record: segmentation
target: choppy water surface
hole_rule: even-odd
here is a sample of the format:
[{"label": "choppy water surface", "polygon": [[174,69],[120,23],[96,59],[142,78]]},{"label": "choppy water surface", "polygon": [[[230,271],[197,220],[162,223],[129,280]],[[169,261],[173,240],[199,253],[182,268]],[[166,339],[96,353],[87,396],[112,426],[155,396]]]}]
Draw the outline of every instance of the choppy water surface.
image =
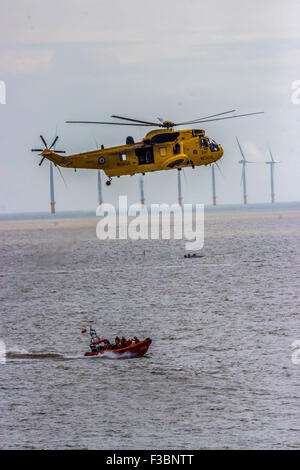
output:
[{"label": "choppy water surface", "polygon": [[[0,268],[2,333],[7,347],[6,364],[0,364],[1,418],[0,439],[2,448],[164,449],[215,448],[294,448],[300,447],[300,366],[291,363],[292,342],[300,337],[299,267],[300,263],[300,209],[282,210],[211,212],[206,215],[204,258],[184,259],[184,243],[180,241],[120,241],[100,242],[95,235],[96,219],[89,219],[1,222],[1,264]],[[116,335],[151,337],[153,342],[146,357],[126,360],[82,357],[88,346],[88,337],[80,333],[91,321],[100,334],[112,338]]]}]

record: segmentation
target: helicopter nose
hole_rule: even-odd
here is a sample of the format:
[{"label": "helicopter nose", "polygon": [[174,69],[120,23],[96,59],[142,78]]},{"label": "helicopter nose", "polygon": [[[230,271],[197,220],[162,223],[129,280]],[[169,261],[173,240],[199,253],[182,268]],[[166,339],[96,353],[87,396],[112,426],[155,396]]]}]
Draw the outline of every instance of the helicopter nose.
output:
[{"label": "helicopter nose", "polygon": [[223,158],[222,157],[224,153],[223,148],[222,149],[221,145],[219,145],[219,153],[218,151],[219,155],[219,158]]}]

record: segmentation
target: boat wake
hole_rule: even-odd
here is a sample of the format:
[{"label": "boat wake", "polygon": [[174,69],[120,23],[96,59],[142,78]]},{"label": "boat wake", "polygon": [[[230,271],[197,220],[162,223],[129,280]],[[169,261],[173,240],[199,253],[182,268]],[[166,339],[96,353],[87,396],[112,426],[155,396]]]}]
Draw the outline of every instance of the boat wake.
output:
[{"label": "boat wake", "polygon": [[[6,351],[5,360],[15,360],[19,359],[28,360],[34,359],[39,360],[49,359],[60,360],[70,360],[87,359],[82,355],[64,355],[59,353],[51,352],[29,352],[23,349],[11,350]],[[127,359],[135,357],[131,352],[125,352],[121,356],[109,351],[108,351],[103,354],[94,356],[87,357],[90,359],[111,359],[116,360]]]},{"label": "boat wake", "polygon": [[57,359],[62,359],[65,357],[61,354],[52,352],[29,352],[26,350],[20,349],[16,349],[18,350],[10,350],[6,351],[6,359],[46,359],[50,358]]}]

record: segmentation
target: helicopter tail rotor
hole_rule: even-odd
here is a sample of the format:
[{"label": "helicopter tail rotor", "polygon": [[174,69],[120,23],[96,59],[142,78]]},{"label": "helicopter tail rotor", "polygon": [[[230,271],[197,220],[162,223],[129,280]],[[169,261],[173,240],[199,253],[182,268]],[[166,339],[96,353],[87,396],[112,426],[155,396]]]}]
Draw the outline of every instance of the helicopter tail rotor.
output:
[{"label": "helicopter tail rotor", "polygon": [[[47,143],[43,136],[41,134],[40,137],[45,147],[43,148],[34,148],[30,150],[33,152],[39,152],[39,155],[42,155],[42,159],[40,160],[39,165],[40,167],[44,161],[46,157],[44,155],[43,157],[43,152],[46,150],[50,150],[55,146],[57,141],[59,138],[59,136],[56,136],[53,141],[51,145],[48,147]],[[61,150],[55,150],[55,153],[66,153],[65,151]]]},{"label": "helicopter tail rotor", "polygon": [[[39,163],[39,166],[41,166],[47,156],[47,152],[51,153],[51,149],[53,149],[52,152],[54,152],[54,148],[58,139],[59,139],[59,136],[56,136],[49,147],[45,139],[41,134],[40,138],[43,143],[45,147],[43,148],[34,148],[30,150],[33,152],[40,152],[37,154],[42,156],[42,158]],[[56,161],[51,161],[57,169],[64,183],[65,187],[67,187],[67,185],[62,173],[60,169],[55,162]],[[66,153],[64,150],[55,150],[55,154],[59,154]]]}]

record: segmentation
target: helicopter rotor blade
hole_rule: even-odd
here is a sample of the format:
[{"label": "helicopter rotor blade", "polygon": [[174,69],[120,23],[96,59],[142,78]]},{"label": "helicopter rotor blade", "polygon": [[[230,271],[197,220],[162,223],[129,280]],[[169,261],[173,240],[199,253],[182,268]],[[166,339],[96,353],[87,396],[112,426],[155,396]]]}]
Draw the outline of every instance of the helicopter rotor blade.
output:
[{"label": "helicopter rotor blade", "polygon": [[53,147],[54,147],[59,137],[60,136],[56,136],[49,148],[49,150]]},{"label": "helicopter rotor blade", "polygon": [[45,158],[44,156],[39,163],[39,166],[41,166]]},{"label": "helicopter rotor blade", "polygon": [[213,117],[222,115],[230,113],[235,112],[235,110],[231,110],[229,111],[228,111],[212,115],[197,119],[184,122],[174,124],[177,125],[175,126],[180,125],[189,124],[195,122],[202,121],[200,120],[211,118]]},{"label": "helicopter rotor blade", "polygon": [[32,152],[43,152],[44,149],[31,149]]},{"label": "helicopter rotor blade", "polygon": [[[204,119],[197,121],[193,121],[187,122],[184,124],[193,124],[205,122],[209,122],[221,120],[229,119],[246,116],[258,114],[262,114],[265,112],[256,112],[254,113],[249,113],[232,116],[219,118],[213,119]],[[182,124],[175,124],[177,126]]]},{"label": "helicopter rotor blade", "polygon": [[40,137],[46,148],[47,148],[47,144],[45,140],[41,134]]},{"label": "helicopter rotor blade", "polygon": [[133,126],[145,126],[143,127],[152,126],[161,126],[158,124],[140,124],[128,123],[110,122],[89,121],[66,121],[66,123],[70,123],[89,124],[97,124],[114,125]]},{"label": "helicopter rotor blade", "polygon": [[145,124],[153,126],[160,126],[158,125],[160,124],[147,121],[139,120],[125,117],[116,115],[111,115],[112,118],[115,118],[123,120],[131,121],[133,122]]},{"label": "helicopter rotor blade", "polygon": [[118,125],[133,126],[140,126],[149,127],[147,126],[157,127],[170,128],[175,126],[179,126],[187,124],[195,124],[204,122],[208,122],[222,120],[258,114],[262,114],[264,112],[258,112],[242,114],[212,119],[207,119],[212,117],[230,113],[236,111],[234,110],[224,112],[194,120],[177,123],[161,121],[163,120],[160,118],[157,119],[161,122],[157,123],[148,121],[144,121],[125,117],[116,115],[112,115],[111,117],[127,121],[131,121],[126,123],[113,122],[95,121],[79,121],[69,120],[65,123],[90,124]]}]

